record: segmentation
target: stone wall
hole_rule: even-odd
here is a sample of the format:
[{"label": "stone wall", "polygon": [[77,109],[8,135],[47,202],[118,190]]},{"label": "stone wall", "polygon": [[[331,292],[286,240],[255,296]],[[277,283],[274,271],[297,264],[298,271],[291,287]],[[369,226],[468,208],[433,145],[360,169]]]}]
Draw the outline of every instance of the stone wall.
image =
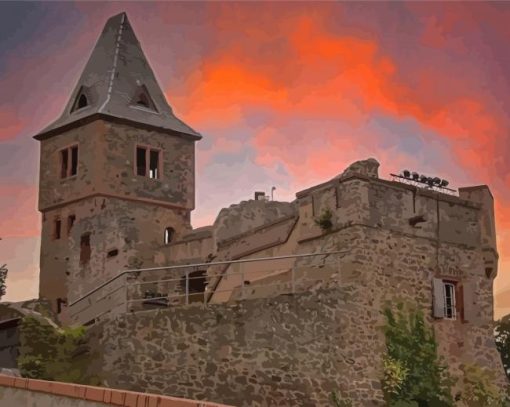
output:
[{"label": "stone wall", "polygon": [[[99,362],[107,383],[121,388],[152,391],[243,406],[260,405],[310,406],[327,404],[331,391],[336,390],[359,406],[381,405],[380,379],[382,375],[381,363],[385,344],[381,328],[384,323],[382,312],[385,306],[402,302],[420,308],[435,331],[440,353],[446,360],[452,375],[458,379],[453,391],[456,395],[463,392],[463,364],[474,363],[493,370],[501,387],[507,383],[492,334],[492,280],[483,274],[483,257],[480,250],[453,243],[439,243],[434,240],[372,227],[353,225],[301,242],[301,249],[308,252],[344,249],[349,253],[327,264],[321,256],[301,259],[294,264],[298,269],[307,267],[316,278],[303,292],[292,295],[285,291],[265,293],[265,298],[258,298],[254,288],[253,299],[205,306],[197,304],[156,311],[140,312],[108,319],[93,327],[89,333],[92,347],[103,350]],[[456,320],[432,318],[432,278],[438,275],[477,287],[464,301],[472,303],[469,308],[466,304],[464,317]],[[253,295],[248,289],[247,298]]]},{"label": "stone wall", "polygon": [[102,366],[104,379],[111,386],[225,403],[240,406],[268,405],[295,406],[327,405],[331,391],[341,391],[344,396],[358,401],[358,405],[371,406],[373,400],[381,400],[379,366],[382,342],[381,333],[377,328],[380,318],[380,310],[366,307],[366,300],[354,301],[361,293],[354,288],[344,289],[327,288],[318,292],[243,301],[233,305],[220,304],[211,306],[193,305],[162,311],[147,311],[106,321],[92,328],[89,332],[92,347],[104,350],[98,365]]}]

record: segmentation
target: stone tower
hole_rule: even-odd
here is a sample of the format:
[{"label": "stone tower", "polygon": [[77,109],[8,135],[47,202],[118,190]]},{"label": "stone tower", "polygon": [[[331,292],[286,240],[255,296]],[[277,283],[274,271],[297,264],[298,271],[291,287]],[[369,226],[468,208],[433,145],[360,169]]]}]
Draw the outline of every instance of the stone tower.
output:
[{"label": "stone tower", "polygon": [[194,208],[194,143],[202,137],[174,115],[150,67],[125,13],[109,18],[61,116],[33,138],[40,141],[40,166],[39,209],[42,214],[42,225],[40,271],[40,297],[50,300],[56,311],[60,312],[65,304],[128,268],[150,267],[153,263],[152,254],[156,249],[190,230],[190,213]]}]

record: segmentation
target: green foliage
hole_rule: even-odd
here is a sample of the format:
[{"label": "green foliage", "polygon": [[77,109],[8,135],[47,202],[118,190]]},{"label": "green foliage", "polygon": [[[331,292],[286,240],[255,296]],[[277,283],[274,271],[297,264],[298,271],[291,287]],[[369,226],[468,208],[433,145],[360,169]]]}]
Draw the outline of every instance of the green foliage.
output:
[{"label": "green foliage", "polygon": [[2,265],[4,266],[0,266],[0,300],[6,293],[6,281],[8,270],[6,266],[6,264]]},{"label": "green foliage", "polygon": [[500,389],[495,383],[495,376],[494,372],[480,367],[481,366],[470,364],[464,365],[464,391],[461,396],[463,401],[469,406],[475,407],[479,406],[496,407],[501,407],[505,406],[506,399],[505,392]]},{"label": "green foliage", "polygon": [[510,315],[508,315],[496,322],[495,333],[495,340],[497,348],[501,356],[502,361],[507,377],[510,378]]},{"label": "green foliage", "polygon": [[387,353],[384,358],[384,370],[382,382],[382,387],[385,398],[389,406],[393,407],[430,406],[445,407],[454,405],[450,390],[453,383],[447,372],[447,368],[442,359],[438,357],[436,343],[432,328],[426,325],[421,311],[412,309],[406,310],[400,303],[394,313],[389,307],[385,309],[386,322],[384,329],[386,340]]},{"label": "green foliage", "polygon": [[24,317],[20,329],[20,354],[18,358],[18,366],[23,377],[76,383],[87,384],[99,384],[98,378],[88,376],[89,355],[84,341],[85,327],[58,329],[34,317]]},{"label": "green foliage", "polygon": [[333,215],[330,209],[329,208],[324,210],[318,219],[315,219],[315,223],[324,231],[330,231],[333,225],[332,220]]},{"label": "green foliage", "polygon": [[337,407],[352,407],[352,402],[349,400],[345,400],[340,398],[336,392],[332,392],[331,395],[331,400],[334,406]]}]

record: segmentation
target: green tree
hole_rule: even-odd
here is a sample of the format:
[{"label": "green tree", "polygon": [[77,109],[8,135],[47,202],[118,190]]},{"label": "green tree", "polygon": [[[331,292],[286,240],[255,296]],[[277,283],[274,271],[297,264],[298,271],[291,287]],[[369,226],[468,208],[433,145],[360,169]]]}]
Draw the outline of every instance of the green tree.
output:
[{"label": "green tree", "polygon": [[510,378],[510,314],[501,319],[496,322],[495,333],[495,340],[497,348],[501,356],[502,361],[505,371],[506,375]]},{"label": "green tree", "polygon": [[0,266],[0,301],[6,292],[6,281],[8,270],[6,266],[6,264]]},{"label": "green tree", "polygon": [[387,352],[383,360],[384,368],[382,387],[385,398],[390,407],[420,407],[424,406],[435,407],[445,407],[454,405],[451,393],[452,380],[448,374],[446,365],[437,353],[437,345],[432,328],[426,325],[423,314],[420,310],[412,309],[405,309],[404,305],[398,304],[395,311],[387,307],[384,312],[387,321],[384,327]]},{"label": "green tree", "polygon": [[46,322],[30,316],[23,318],[20,330],[20,354],[18,358],[18,366],[23,377],[86,384],[99,384],[97,377],[89,374],[90,355],[85,342],[85,331],[84,327],[59,329],[52,326]]}]

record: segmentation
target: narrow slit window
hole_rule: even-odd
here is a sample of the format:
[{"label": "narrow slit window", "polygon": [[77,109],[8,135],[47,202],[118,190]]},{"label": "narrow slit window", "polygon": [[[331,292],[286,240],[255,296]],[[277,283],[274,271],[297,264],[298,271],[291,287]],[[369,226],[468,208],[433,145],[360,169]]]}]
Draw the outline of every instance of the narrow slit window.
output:
[{"label": "narrow slit window", "polygon": [[61,178],[65,178],[67,177],[68,167],[68,150],[66,149],[62,150],[61,151]]},{"label": "narrow slit window", "polygon": [[175,231],[172,227],[168,227],[165,229],[164,236],[164,244],[168,244],[172,242],[175,232]]},{"label": "narrow slit window", "polygon": [[146,149],[141,147],[137,147],[136,154],[136,161],[137,175],[144,176],[146,175]]},{"label": "narrow slit window", "polygon": [[76,218],[76,216],[74,215],[69,215],[67,221],[67,234],[69,235],[75,222]]},{"label": "narrow slit window", "polygon": [[90,233],[89,235],[88,233],[81,236],[80,245],[80,264],[85,265],[83,264],[88,264],[91,256],[90,237]]},{"label": "narrow slit window", "polygon": [[159,151],[157,150],[150,150],[150,155],[149,174],[149,178],[155,179],[159,178]]},{"label": "narrow slit window", "polygon": [[59,239],[61,238],[61,222],[60,218],[56,218],[58,219],[55,219],[54,228],[54,239],[58,240]]},{"label": "narrow slit window", "polygon": [[78,158],[78,146],[73,146],[71,149],[71,168],[70,175],[73,176],[77,174]]}]

